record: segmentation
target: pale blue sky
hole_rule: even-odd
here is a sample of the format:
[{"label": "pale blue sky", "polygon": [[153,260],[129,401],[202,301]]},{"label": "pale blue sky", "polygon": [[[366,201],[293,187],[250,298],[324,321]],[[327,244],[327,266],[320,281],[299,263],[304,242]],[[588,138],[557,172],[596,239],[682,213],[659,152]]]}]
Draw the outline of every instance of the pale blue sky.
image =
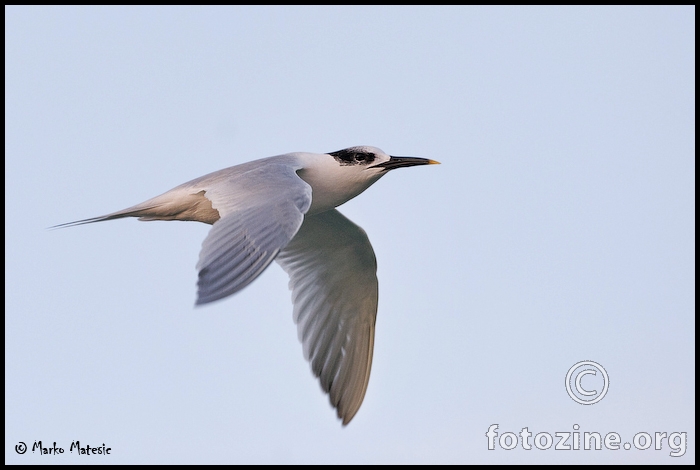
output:
[{"label": "pale blue sky", "polygon": [[[125,8],[5,7],[5,461],[11,463],[81,463],[86,457],[17,455],[14,445],[39,440],[69,447],[72,440],[113,447],[113,456],[90,458],[97,463],[695,463],[695,7],[518,8],[510,7],[323,7]],[[301,355],[285,273],[275,264],[244,291],[216,304],[194,308],[197,254],[209,227],[197,223],[117,221],[53,231],[45,227],[123,209],[203,174],[250,160],[293,151],[329,152],[354,145],[374,145],[393,155],[414,155],[442,161],[442,165],[394,171],[339,210],[367,231],[378,259],[379,303],[372,373],[364,404],[350,425],[343,429]],[[688,432],[688,448],[683,458],[669,458],[670,449],[617,451],[487,450],[486,430],[496,422],[500,431],[567,432],[577,423],[586,432],[619,432],[626,443],[638,432]],[[600,362],[611,376],[608,396],[593,406],[576,405],[565,393],[564,378],[571,365],[584,359]]]}]

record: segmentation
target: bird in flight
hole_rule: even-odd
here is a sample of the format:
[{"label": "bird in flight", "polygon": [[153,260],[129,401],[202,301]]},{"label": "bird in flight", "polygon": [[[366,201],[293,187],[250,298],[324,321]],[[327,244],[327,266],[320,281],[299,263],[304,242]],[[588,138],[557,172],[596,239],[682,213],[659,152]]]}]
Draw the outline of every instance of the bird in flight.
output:
[{"label": "bird in flight", "polygon": [[297,152],[260,159],[214,172],[178,186],[163,194],[126,209],[102,216],[55,226],[64,227],[134,216],[141,220],[180,220],[202,222],[213,225],[203,243],[198,262],[197,305],[213,302],[238,292],[258,277],[274,259],[290,276],[294,318],[305,356],[344,426],[350,422],[360,407],[366,391],[371,368],[378,295],[375,254],[364,230],[346,218],[335,208],[360,194],[391,169],[439,163],[426,158],[390,156],[374,146],[358,146],[323,154]]}]

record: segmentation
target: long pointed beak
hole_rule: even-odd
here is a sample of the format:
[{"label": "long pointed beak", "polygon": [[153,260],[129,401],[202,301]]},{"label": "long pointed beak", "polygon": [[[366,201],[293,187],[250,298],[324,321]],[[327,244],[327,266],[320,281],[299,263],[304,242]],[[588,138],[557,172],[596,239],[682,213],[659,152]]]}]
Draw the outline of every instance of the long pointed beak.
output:
[{"label": "long pointed beak", "polygon": [[397,168],[415,166],[420,165],[439,164],[439,162],[433,160],[422,158],[417,157],[413,157],[391,156],[389,160],[385,162],[374,165],[368,168],[382,168],[388,171]]}]

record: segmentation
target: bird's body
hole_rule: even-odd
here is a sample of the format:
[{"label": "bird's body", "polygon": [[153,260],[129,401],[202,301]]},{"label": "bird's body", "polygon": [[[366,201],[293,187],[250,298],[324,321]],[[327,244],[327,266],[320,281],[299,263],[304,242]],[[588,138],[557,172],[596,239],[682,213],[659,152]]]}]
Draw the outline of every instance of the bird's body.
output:
[{"label": "bird's body", "polygon": [[375,147],[353,147],[329,154],[293,153],[252,161],[214,172],[178,186],[161,195],[118,212],[62,225],[67,226],[135,216],[142,220],[182,220],[197,221],[213,225],[203,244],[197,268],[199,272],[197,304],[209,303],[235,293],[250,283],[275,259],[289,275],[294,307],[294,318],[306,357],[344,424],[348,423],[359,409],[365,394],[371,366],[378,293],[374,253],[365,232],[334,209],[364,191],[391,168],[436,163],[432,160],[410,157],[391,157]]}]

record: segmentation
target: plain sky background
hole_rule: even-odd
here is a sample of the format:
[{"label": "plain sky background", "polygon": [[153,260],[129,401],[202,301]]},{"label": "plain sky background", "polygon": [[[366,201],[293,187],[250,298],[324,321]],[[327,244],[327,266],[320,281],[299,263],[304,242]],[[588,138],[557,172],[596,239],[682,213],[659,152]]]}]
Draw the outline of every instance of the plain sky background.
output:
[{"label": "plain sky background", "polygon": [[[19,463],[695,463],[695,7],[524,8],[504,7],[90,7],[5,7],[5,462]],[[350,425],[343,429],[303,357],[296,333],[286,275],[276,262],[243,292],[211,305],[194,309],[197,253],[210,226],[195,223],[122,220],[53,231],[46,227],[126,208],[206,173],[254,159],[295,151],[328,152],[355,145],[374,145],[391,154],[430,157],[443,165],[396,170],[339,210],[367,231],[377,256],[380,295],[372,373],[363,405]],[[665,442],[662,450],[487,450],[486,430],[497,423],[500,431],[567,432],[577,423],[581,432],[619,432],[626,443],[638,432],[688,432],[686,455],[673,459]],[[610,375],[610,391],[600,403],[583,407],[567,397],[564,385],[567,369],[582,359],[600,362]],[[109,457],[17,455],[14,445],[40,440],[67,448],[73,440],[114,449]]]}]

